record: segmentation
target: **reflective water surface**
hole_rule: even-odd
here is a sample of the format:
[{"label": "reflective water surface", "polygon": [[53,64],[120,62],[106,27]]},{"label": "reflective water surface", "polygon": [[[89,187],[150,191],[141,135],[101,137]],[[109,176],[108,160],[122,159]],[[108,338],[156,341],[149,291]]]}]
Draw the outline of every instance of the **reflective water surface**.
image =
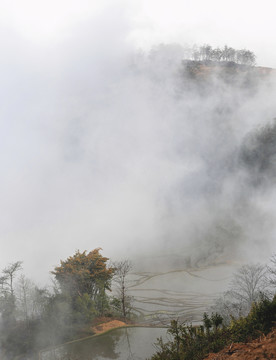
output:
[{"label": "reflective water surface", "polygon": [[163,328],[134,327],[124,328],[116,329],[106,334],[94,337],[84,340],[61,346],[54,349],[41,352],[40,360],[103,360],[109,359],[124,360],[144,360],[152,355],[155,351],[154,343],[156,343],[158,337],[167,338],[167,329]]},{"label": "reflective water surface", "polygon": [[[145,271],[132,274],[128,288],[129,294],[133,296],[133,308],[135,312],[141,316],[144,323],[152,324],[161,326],[165,324],[169,325],[171,320],[176,318],[183,322],[193,322],[194,324],[200,322],[203,314],[209,306],[213,305],[215,299],[219,297],[222,292],[227,290],[228,283],[234,270],[234,265],[222,264],[215,266],[210,266],[195,268],[180,268],[165,269],[166,263],[164,259],[163,271]],[[156,269],[163,269],[159,263]]]},{"label": "reflective water surface", "polygon": [[[141,318],[137,317],[137,322],[160,326],[169,325],[171,320],[176,318],[183,322],[196,324],[201,321],[203,312],[211,305],[221,292],[225,291],[233,270],[233,265],[225,264],[195,268],[181,268],[180,263],[179,268],[166,269],[163,265],[163,270],[159,272],[144,268],[144,272],[131,273],[128,285],[128,292],[133,298],[133,309]],[[155,351],[154,344],[160,336],[167,338],[167,330],[163,328],[134,327],[117,329],[103,335],[59,347],[53,350],[41,352],[40,360],[98,360],[111,359],[126,360],[130,359],[137,360],[149,358]],[[155,268],[160,269],[161,265]]]}]

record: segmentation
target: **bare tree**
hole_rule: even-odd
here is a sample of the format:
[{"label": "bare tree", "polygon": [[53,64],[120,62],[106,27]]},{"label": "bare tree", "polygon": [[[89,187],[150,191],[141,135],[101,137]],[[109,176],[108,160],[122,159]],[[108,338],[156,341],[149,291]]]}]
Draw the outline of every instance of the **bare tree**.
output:
[{"label": "bare tree", "polygon": [[17,272],[22,269],[22,261],[18,261],[14,263],[13,263],[6,267],[3,271],[4,276],[6,279],[5,283],[8,288],[9,293],[13,296],[14,294],[14,285],[13,285],[15,277]]},{"label": "bare tree", "polygon": [[215,48],[214,50],[213,48],[211,55],[211,59],[215,61],[220,61],[222,56],[222,50],[219,48]]},{"label": "bare tree", "polygon": [[124,261],[114,262],[112,265],[115,269],[113,280],[116,284],[118,294],[121,304],[122,314],[125,319],[129,310],[130,305],[130,301],[131,299],[128,293],[127,274],[128,275],[132,268],[132,263],[128,260],[122,260]]},{"label": "bare tree", "polygon": [[199,50],[200,60],[205,61],[207,61],[211,59],[212,55],[212,47],[210,45],[206,44],[202,46],[201,46]]},{"label": "bare tree", "polygon": [[231,285],[232,285],[232,293],[235,298],[243,302],[247,302],[251,307],[251,304],[259,299],[261,293],[265,292],[267,286],[265,281],[266,273],[266,267],[260,264],[248,264],[250,265],[245,265],[240,268],[234,275]]},{"label": "bare tree", "polygon": [[276,254],[275,254],[271,257],[270,261],[270,265],[268,265],[268,276],[269,284],[274,288],[274,292],[276,292]]},{"label": "bare tree", "polygon": [[5,326],[12,326],[15,322],[16,300],[14,292],[14,281],[16,274],[22,268],[22,264],[21,260],[11,264],[5,268],[2,272],[3,275],[0,278],[1,293],[0,294],[0,310],[2,317]]},{"label": "bare tree", "polygon": [[249,264],[241,267],[234,275],[230,285],[230,289],[221,296],[210,309],[211,311],[215,311],[222,315],[227,324],[229,323],[232,317],[236,318],[247,315],[253,303],[261,299],[263,294],[267,295],[267,286],[266,275],[267,271],[266,267],[260,264]]},{"label": "bare tree", "polygon": [[26,276],[22,274],[17,282],[15,289],[15,293],[17,300],[18,314],[26,321],[27,321],[32,317],[34,316],[33,306],[36,286],[35,285],[30,279],[26,278]]},{"label": "bare tree", "polygon": [[242,65],[247,65],[251,66],[255,65],[256,61],[256,57],[254,53],[250,51],[245,49],[242,49],[237,51],[236,58],[237,63],[244,64]]},{"label": "bare tree", "polygon": [[236,54],[236,50],[231,47],[228,47],[226,44],[222,50],[221,49],[222,54],[221,55],[221,59],[224,61],[235,61]]},{"label": "bare tree", "polygon": [[7,282],[8,278],[7,275],[4,275],[0,276],[0,294],[3,296],[7,291]]}]

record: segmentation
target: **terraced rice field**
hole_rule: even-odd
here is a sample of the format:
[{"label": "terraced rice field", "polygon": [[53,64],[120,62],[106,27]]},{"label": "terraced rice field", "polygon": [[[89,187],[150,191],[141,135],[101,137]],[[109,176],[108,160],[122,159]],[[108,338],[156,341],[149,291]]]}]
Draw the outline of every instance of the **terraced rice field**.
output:
[{"label": "terraced rice field", "polygon": [[134,299],[133,307],[137,314],[141,315],[141,322],[159,325],[165,325],[169,324],[172,318],[177,318],[182,321],[192,322],[195,323],[201,320],[203,312],[209,307],[220,294],[222,292],[226,290],[230,277],[233,271],[233,266],[221,265],[220,266],[206,267],[198,269],[178,269],[162,272],[138,272],[132,273],[129,277],[129,283],[128,285],[129,293]]}]

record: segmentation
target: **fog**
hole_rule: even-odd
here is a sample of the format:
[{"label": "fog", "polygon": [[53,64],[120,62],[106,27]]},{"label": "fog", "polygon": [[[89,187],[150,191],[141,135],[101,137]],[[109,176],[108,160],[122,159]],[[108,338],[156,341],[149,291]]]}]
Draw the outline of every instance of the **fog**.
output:
[{"label": "fog", "polygon": [[[273,120],[276,114],[274,76],[255,82],[248,87],[242,74],[236,82],[229,84],[215,71],[208,83],[195,83],[186,75],[182,62],[187,41],[192,46],[195,40],[202,44],[206,37],[200,38],[198,27],[194,37],[172,38],[174,44],[161,46],[154,45],[153,40],[162,41],[152,33],[142,49],[141,23],[135,29],[132,9],[122,2],[112,6],[107,3],[90,16],[85,11],[89,7],[86,1],[82,12],[78,12],[74,21],[72,2],[66,12],[69,21],[61,22],[62,7],[58,7],[54,24],[49,27],[56,31],[47,31],[47,16],[39,26],[39,17],[28,29],[25,25],[28,19],[35,19],[36,12],[17,15],[1,26],[2,56],[0,61],[1,77],[1,166],[1,249],[0,262],[3,268],[7,263],[19,260],[24,261],[24,272],[36,281],[45,282],[54,266],[78,249],[86,250],[102,247],[104,255],[115,259],[142,257],[183,255],[183,264],[199,265],[230,261],[245,262],[256,258],[266,260],[275,250],[275,191],[272,184],[275,174],[275,140],[273,136],[268,146],[265,137],[266,127],[271,125],[271,134],[275,133]],[[214,46],[226,43],[228,35],[223,39],[210,38]],[[240,45],[235,35],[231,46],[250,47],[252,41]],[[251,50],[264,59],[260,44]],[[168,43],[170,36],[164,36],[164,42]],[[30,29],[38,31],[31,37]],[[7,4],[8,14],[14,14]],[[255,158],[255,152],[263,154]],[[159,19],[155,24],[161,27]]]}]

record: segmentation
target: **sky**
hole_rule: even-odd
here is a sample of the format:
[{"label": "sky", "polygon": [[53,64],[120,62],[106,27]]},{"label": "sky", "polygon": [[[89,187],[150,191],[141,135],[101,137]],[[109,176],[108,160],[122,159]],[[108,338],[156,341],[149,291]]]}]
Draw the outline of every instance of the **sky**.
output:
[{"label": "sky", "polygon": [[[190,220],[203,211],[204,219],[208,218],[208,206],[198,199],[187,217],[183,217],[183,204],[179,205],[174,192],[185,177],[185,189],[202,187],[200,180],[204,166],[199,150],[194,150],[194,132],[199,130],[189,125],[183,130],[179,121],[181,113],[189,114],[173,99],[171,73],[161,87],[151,78],[158,77],[158,64],[140,65],[146,75],[133,75],[130,64],[138,54],[145,54],[160,43],[187,45],[210,43],[214,47],[228,45],[237,49],[246,48],[256,53],[258,65],[276,68],[276,50],[273,46],[276,30],[273,2],[231,1],[107,1],[95,2],[82,0],[77,1],[1,0],[0,5],[0,29],[1,51],[0,65],[1,83],[0,132],[1,191],[0,212],[1,268],[14,261],[22,260],[27,275],[36,279],[46,279],[54,266],[77,250],[90,250],[101,246],[105,256],[126,256],[140,249],[145,254],[149,244],[158,244],[159,239],[170,238],[180,239]],[[248,101],[237,116],[251,116],[253,125],[258,125],[262,111],[268,120],[274,117],[273,99],[259,96],[260,106],[255,111],[248,109],[253,102]],[[232,124],[234,137],[238,139],[254,127],[245,120],[240,129]],[[185,154],[181,159],[176,155],[179,130],[184,131]],[[191,208],[196,191],[187,190],[190,196],[185,197],[185,205]],[[273,207],[267,198],[260,201],[266,212]],[[204,130],[211,139],[214,123]],[[206,113],[215,100],[203,105]],[[224,196],[232,192],[227,183]],[[210,148],[202,144],[202,152]],[[196,100],[189,99],[189,107]]]},{"label": "sky", "polygon": [[[97,38],[100,40],[109,27],[118,30],[121,26],[125,27],[123,36],[130,46],[141,48],[149,48],[158,43],[171,42],[194,44],[210,43],[214,46],[222,46],[226,44],[235,48],[248,48],[256,53],[259,65],[275,67],[276,59],[276,52],[273,48],[275,30],[274,11],[275,3],[271,0],[266,0],[261,3],[249,1],[225,1],[211,0],[207,2],[202,0],[194,1],[185,1],[173,0],[169,1],[145,0],[127,0],[93,2],[84,0],[78,1],[41,1],[27,0],[23,2],[18,0],[10,1],[2,0],[0,5],[1,13],[0,17],[2,30],[18,34],[24,41],[43,47],[52,46],[69,38],[88,21],[92,28],[97,27]],[[114,22],[112,26],[109,22]]]}]

